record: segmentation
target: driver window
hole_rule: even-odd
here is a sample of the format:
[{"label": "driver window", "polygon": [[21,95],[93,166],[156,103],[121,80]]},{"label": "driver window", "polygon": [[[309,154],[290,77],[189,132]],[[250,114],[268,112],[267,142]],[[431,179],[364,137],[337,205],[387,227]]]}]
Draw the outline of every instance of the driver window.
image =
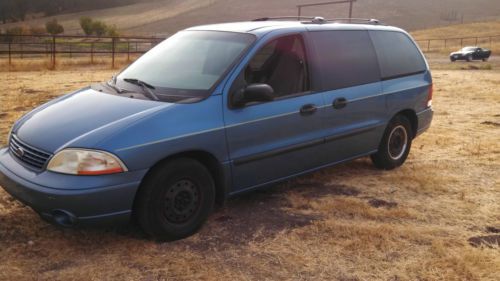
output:
[{"label": "driver window", "polygon": [[266,84],[272,87],[274,92],[273,98],[278,99],[284,97],[309,91],[309,81],[308,77],[305,50],[301,35],[289,35],[274,40],[268,43],[258,51],[233,84],[232,91],[237,91],[251,84],[261,83]]}]

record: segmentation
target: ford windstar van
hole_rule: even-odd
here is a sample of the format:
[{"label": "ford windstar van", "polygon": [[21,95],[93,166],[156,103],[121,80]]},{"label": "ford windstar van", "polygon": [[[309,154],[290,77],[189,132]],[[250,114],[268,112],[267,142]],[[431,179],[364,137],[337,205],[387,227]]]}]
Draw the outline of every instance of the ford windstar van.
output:
[{"label": "ford windstar van", "polygon": [[185,237],[197,231],[216,204],[232,196],[339,163],[369,155],[376,167],[389,170],[402,165],[408,156],[413,139],[429,127],[432,119],[432,78],[424,56],[410,36],[399,28],[385,26],[374,20],[329,20],[310,18],[298,21],[263,18],[256,21],[203,26],[186,29],[165,40],[107,82],[91,86],[57,98],[33,110],[15,122],[9,136],[8,146],[0,150],[0,185],[11,195],[32,208],[46,220],[64,226],[107,224],[125,222],[134,217],[146,233],[157,239],[170,240]]}]

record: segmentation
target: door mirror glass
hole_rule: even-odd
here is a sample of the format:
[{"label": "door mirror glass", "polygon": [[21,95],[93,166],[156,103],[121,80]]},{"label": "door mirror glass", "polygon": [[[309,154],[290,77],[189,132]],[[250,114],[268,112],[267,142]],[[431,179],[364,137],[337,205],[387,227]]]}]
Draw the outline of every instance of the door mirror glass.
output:
[{"label": "door mirror glass", "polygon": [[232,105],[236,107],[242,107],[248,103],[255,102],[265,102],[272,101],[274,92],[273,88],[269,84],[256,83],[255,84],[251,84],[233,94]]}]

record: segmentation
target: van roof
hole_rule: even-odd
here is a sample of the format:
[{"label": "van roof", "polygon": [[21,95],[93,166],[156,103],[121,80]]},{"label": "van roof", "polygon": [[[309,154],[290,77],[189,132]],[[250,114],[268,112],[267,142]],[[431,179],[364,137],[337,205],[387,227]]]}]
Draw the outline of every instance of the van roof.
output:
[{"label": "van roof", "polygon": [[349,23],[332,22],[316,23],[309,21],[291,21],[269,20],[256,20],[258,21],[237,22],[206,25],[192,27],[185,30],[226,31],[231,32],[250,33],[258,36],[272,31],[288,29],[319,30],[370,30],[403,31],[402,29],[391,26],[381,25],[377,24]]}]

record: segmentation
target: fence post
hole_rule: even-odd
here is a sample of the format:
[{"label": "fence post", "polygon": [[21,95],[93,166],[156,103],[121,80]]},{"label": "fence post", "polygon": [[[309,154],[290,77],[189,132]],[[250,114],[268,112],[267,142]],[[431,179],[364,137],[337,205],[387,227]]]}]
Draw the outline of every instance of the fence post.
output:
[{"label": "fence post", "polygon": [[73,44],[69,43],[69,57],[72,58],[72,45]]},{"label": "fence post", "polygon": [[112,68],[116,67],[115,66],[115,37],[113,37],[112,40]]},{"label": "fence post", "polygon": [[460,38],[460,45],[462,49],[463,46],[463,38]]},{"label": "fence post", "polygon": [[12,63],[12,60],[11,56],[12,58],[11,49],[11,43],[9,40],[8,45],[8,51],[9,65],[13,64]]},{"label": "fence post", "polygon": [[56,62],[56,38],[54,35],[52,38],[52,66],[55,70]]},{"label": "fence post", "polygon": [[492,37],[489,37],[489,46],[491,49],[492,45]]},{"label": "fence post", "polygon": [[430,44],[431,40],[429,38],[427,46],[427,52],[431,51],[430,50]]},{"label": "fence post", "polygon": [[476,37],[475,40],[475,46],[477,46],[478,42],[478,37]]},{"label": "fence post", "polygon": [[130,41],[127,41],[127,60],[129,63],[130,59]]},{"label": "fence post", "polygon": [[94,42],[91,42],[91,53],[90,51],[91,59],[91,64],[95,63],[94,62]]},{"label": "fence post", "polygon": [[444,46],[446,49],[447,45],[447,39],[445,39],[444,42]]},{"label": "fence post", "polygon": [[20,58],[23,59],[24,58],[23,53],[23,45],[24,44],[20,43]]}]

